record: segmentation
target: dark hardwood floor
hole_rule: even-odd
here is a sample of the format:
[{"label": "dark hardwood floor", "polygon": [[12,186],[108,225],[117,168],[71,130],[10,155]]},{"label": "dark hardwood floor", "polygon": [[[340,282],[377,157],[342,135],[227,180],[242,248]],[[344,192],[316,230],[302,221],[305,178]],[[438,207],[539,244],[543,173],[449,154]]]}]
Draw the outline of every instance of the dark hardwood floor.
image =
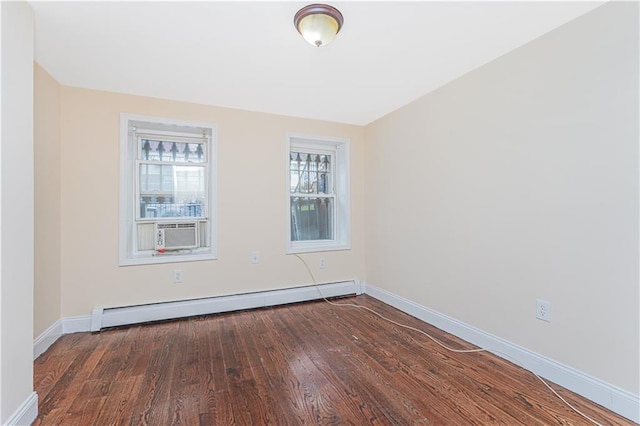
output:
[{"label": "dark hardwood floor", "polygon": [[[218,425],[379,424],[410,425],[423,424],[456,425],[474,424],[577,425],[589,423],[567,407],[531,374],[488,353],[459,354],[446,351],[420,334],[404,330],[360,309],[332,306],[325,302],[311,302],[257,310],[197,317],[175,321],[111,329],[96,333],[78,333],[63,336],[35,361],[35,388],[39,396],[39,416],[34,425]],[[420,328],[456,348],[469,348],[468,344],[365,295],[336,301],[368,306],[397,321]],[[604,425],[634,424],[625,419],[555,385],[556,390],[579,409]]]}]

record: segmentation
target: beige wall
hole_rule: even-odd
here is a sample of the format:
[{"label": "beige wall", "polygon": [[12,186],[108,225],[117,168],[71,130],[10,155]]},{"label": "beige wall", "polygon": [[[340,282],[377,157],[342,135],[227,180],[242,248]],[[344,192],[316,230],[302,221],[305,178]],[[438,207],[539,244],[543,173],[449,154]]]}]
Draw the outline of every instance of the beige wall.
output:
[{"label": "beige wall", "polygon": [[[61,253],[62,316],[89,315],[94,307],[109,307],[251,292],[311,284],[305,267],[295,257],[285,255],[285,241],[288,212],[286,201],[286,163],[285,135],[290,132],[321,136],[350,138],[351,148],[352,250],[307,255],[320,282],[328,282],[364,278],[363,223],[364,129],[360,127],[111,93],[72,88],[63,86],[61,90]],[[218,260],[169,264],[118,267],[119,141],[119,116],[120,112],[216,123],[218,133]],[[172,269],[183,269],[183,284],[172,284]],[[260,251],[262,260],[258,265],[249,264],[251,251]],[[317,265],[320,255],[326,258],[326,269],[318,270]]]},{"label": "beige wall", "polygon": [[60,85],[43,69],[34,63],[34,233],[34,323],[33,338],[38,337],[60,318],[60,242],[60,173]]},{"label": "beige wall", "polygon": [[33,179],[33,9],[25,2],[1,2],[2,78],[2,141],[0,147],[0,194],[1,198],[0,223],[0,424],[4,424],[33,393],[33,339],[33,252],[34,246]]},{"label": "beige wall", "polygon": [[[637,394],[639,390],[638,182],[638,3],[610,3],[476,70],[373,123],[366,127],[366,283],[378,286]],[[551,301],[552,323],[535,320],[535,298]]]}]

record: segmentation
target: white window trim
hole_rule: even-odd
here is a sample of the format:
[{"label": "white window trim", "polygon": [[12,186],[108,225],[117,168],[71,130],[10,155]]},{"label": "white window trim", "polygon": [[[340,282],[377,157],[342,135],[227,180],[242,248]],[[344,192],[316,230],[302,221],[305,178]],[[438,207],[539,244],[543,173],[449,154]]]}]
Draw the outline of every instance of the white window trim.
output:
[{"label": "white window trim", "polygon": [[[119,193],[119,266],[187,262],[217,259],[217,128],[215,124],[204,122],[198,122],[125,113],[120,113],[120,165],[119,176],[120,180]],[[135,232],[136,220],[135,207],[137,201],[135,195],[136,191],[133,182],[137,173],[131,165],[136,163],[137,155],[137,143],[129,144],[129,124],[132,121],[155,123],[165,126],[173,126],[203,128],[210,130],[211,134],[207,153],[209,157],[209,179],[207,186],[209,201],[208,213],[209,235],[209,246],[194,250],[188,254],[166,254],[159,256],[148,253],[137,253],[133,246],[136,236]],[[161,130],[153,132],[157,134],[168,134],[173,133]]]},{"label": "white window trim", "polygon": [[[286,204],[287,208],[286,223],[286,254],[345,250],[351,249],[350,184],[350,139],[342,138],[312,136],[300,134],[286,134]],[[337,150],[334,181],[336,211],[334,220],[335,232],[333,240],[300,241],[291,241],[290,174],[290,153],[293,147],[300,146],[306,148],[325,150]]]}]

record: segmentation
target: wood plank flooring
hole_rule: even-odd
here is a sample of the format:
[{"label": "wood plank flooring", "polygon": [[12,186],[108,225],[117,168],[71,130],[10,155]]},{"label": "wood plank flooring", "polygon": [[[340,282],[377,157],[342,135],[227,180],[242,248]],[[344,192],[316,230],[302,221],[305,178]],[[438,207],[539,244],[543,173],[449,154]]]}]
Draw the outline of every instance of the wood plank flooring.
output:
[{"label": "wood plank flooring", "polygon": [[[297,425],[301,424],[410,425],[488,425],[580,425],[589,423],[567,407],[532,375],[508,362],[487,353],[459,354],[446,351],[422,335],[402,329],[360,309],[333,306],[321,301],[111,329],[96,333],[78,333],[63,336],[34,362],[35,388],[39,396],[39,416],[34,425]],[[389,318],[422,329],[454,348],[471,348],[469,344],[390,307],[370,297],[364,295],[336,301],[354,303],[373,308]],[[553,387],[570,402],[603,425],[632,425],[629,421],[558,386]]]}]

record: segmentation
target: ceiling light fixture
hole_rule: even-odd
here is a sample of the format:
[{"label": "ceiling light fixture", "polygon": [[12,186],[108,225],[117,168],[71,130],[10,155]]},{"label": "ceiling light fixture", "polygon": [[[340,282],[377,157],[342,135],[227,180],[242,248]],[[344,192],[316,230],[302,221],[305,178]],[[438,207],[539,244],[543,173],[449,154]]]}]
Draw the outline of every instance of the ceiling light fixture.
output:
[{"label": "ceiling light fixture", "polygon": [[318,47],[327,45],[333,40],[342,27],[343,21],[343,16],[340,11],[331,6],[322,4],[312,4],[302,8],[295,14],[294,21],[295,27],[307,42]]}]

